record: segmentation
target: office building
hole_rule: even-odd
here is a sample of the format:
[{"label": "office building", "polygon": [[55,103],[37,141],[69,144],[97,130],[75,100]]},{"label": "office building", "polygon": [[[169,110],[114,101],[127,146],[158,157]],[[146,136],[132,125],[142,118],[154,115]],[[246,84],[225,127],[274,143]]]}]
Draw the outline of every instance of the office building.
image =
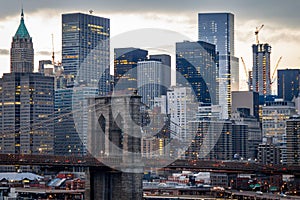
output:
[{"label": "office building", "polygon": [[115,48],[114,51],[114,91],[120,91],[132,93],[133,91],[137,89],[137,62],[146,60],[147,59],[148,51],[141,49],[130,47],[128,48]]},{"label": "office building", "polygon": [[292,102],[277,100],[278,101],[270,102],[266,102],[263,108],[262,123],[262,127],[263,137],[271,138],[273,139],[273,143],[280,147],[281,149],[281,162],[286,164],[287,160],[287,154],[286,150],[287,146],[286,135],[286,121],[292,116],[296,114],[295,104]]},{"label": "office building", "polygon": [[270,65],[270,61],[271,47],[269,44],[255,44],[253,45],[252,46],[253,54],[253,58],[252,79],[252,85],[253,91],[258,92],[260,96],[261,95],[265,96],[267,95],[271,95]]},{"label": "office building", "polygon": [[250,115],[255,117],[258,121],[259,119],[259,96],[257,92],[249,91],[233,91],[232,94],[232,112],[236,112],[238,109],[239,108],[249,108],[250,110]]},{"label": "office building", "polygon": [[298,165],[300,164],[300,117],[298,116],[293,116],[293,117],[286,121],[287,149],[287,164]]},{"label": "office building", "polygon": [[73,111],[77,112],[72,109],[73,88],[59,88],[55,90],[55,126],[54,130],[55,134],[54,145],[54,149],[55,155],[63,155],[67,156],[74,155],[82,155],[84,151],[84,147],[80,137],[77,131],[75,123],[73,117]]},{"label": "office building", "polygon": [[248,126],[244,124],[238,124],[232,123],[232,150],[233,158],[246,159],[248,155],[248,140],[249,136],[248,135],[249,131],[248,130]]},{"label": "office building", "polygon": [[298,97],[299,93],[300,81],[300,69],[285,69],[283,70],[278,70],[278,84],[277,86],[278,98],[284,99],[286,101],[292,101],[294,97]]},{"label": "office building", "polygon": [[235,91],[239,90],[239,60],[235,57],[234,42],[234,15],[230,13],[198,13],[198,40],[207,42],[216,45],[216,50],[219,54],[219,74],[218,78],[219,88],[219,95],[218,97],[219,103],[222,107],[222,118],[227,119],[230,117],[231,111],[231,91]]},{"label": "office building", "polygon": [[266,102],[264,106],[263,107],[263,112],[262,125],[263,137],[274,137],[278,139],[280,141],[284,141],[285,136],[286,122],[289,118],[290,117],[296,114],[295,104],[292,102],[277,100],[273,102]]},{"label": "office building", "polygon": [[[215,48],[215,45],[200,41],[198,42],[193,42],[185,41],[176,43],[176,70],[181,76],[176,76],[176,84],[178,85],[182,84],[184,86],[192,88],[199,102],[206,103],[210,103],[214,105],[218,104],[218,97],[217,99],[218,91],[218,86],[217,82],[218,78],[218,65],[217,56]],[[189,85],[185,85],[185,83],[182,79],[183,76]]]},{"label": "office building", "polygon": [[260,125],[260,123],[257,118],[252,115],[250,115],[250,109],[248,108],[239,108],[234,112],[232,114],[231,120],[235,123],[233,124],[246,125],[247,127],[248,132],[247,137],[247,152],[246,157],[247,159],[251,159],[253,160],[257,158],[258,152],[258,147],[262,140],[262,133]]},{"label": "office building", "polygon": [[16,33],[15,34],[12,39],[10,55],[10,71],[13,72],[33,72],[34,68],[34,52],[32,38],[29,33],[25,25],[23,9],[22,10],[20,23]]},{"label": "office building", "polygon": [[271,138],[268,138],[264,140],[263,143],[259,144],[258,151],[258,162],[265,165],[274,164],[282,164],[282,162],[281,157],[282,159],[281,152],[281,147],[273,143]]},{"label": "office building", "polygon": [[197,100],[195,96],[193,95],[192,88],[188,87],[183,87],[173,86],[167,93],[167,97],[168,113],[170,116],[170,122],[171,138],[177,139],[184,142],[189,140],[191,138],[189,138],[187,126],[188,126],[188,122],[194,119],[195,119],[198,106]]},{"label": "office building", "polygon": [[155,97],[159,97],[162,95],[166,95],[167,93],[167,89],[170,87],[171,83],[171,69],[169,68],[163,67],[163,65],[161,61],[153,60],[149,60],[145,61],[139,61],[137,64],[137,82],[138,94],[142,96],[142,103],[143,103],[151,108],[153,107],[154,103],[154,99]]},{"label": "office building", "polygon": [[75,85],[85,85],[91,87],[99,87],[99,91],[100,95],[105,95],[109,93],[110,77],[109,71],[110,67],[110,41],[109,43],[110,35],[110,20],[106,18],[80,13],[62,14],[62,64],[64,67],[65,74],[73,76]]},{"label": "office building", "polygon": [[151,60],[156,60],[161,61],[163,65],[167,67],[171,67],[171,56],[166,54],[157,54],[155,55],[150,55],[149,58]]},{"label": "office building", "polygon": [[39,61],[39,65],[38,72],[39,72],[44,74],[45,72],[45,68],[50,65],[54,66],[52,65],[52,61],[50,60],[41,60]]},{"label": "office building", "polygon": [[53,154],[54,130],[54,104],[53,106],[54,98],[54,81],[53,77],[46,77],[39,73],[29,73],[31,72],[24,73],[14,72],[12,73],[4,74],[0,80],[1,116],[1,153],[22,154]]},{"label": "office building", "polygon": [[197,159],[220,160],[232,160],[233,156],[233,152],[232,141],[233,143],[232,135],[233,137],[232,130],[232,123],[229,121],[192,121],[192,120],[188,122],[188,134],[191,142],[189,147],[185,153],[185,158]]},{"label": "office building", "polygon": [[53,154],[54,130],[53,114],[54,112],[54,81],[53,77],[46,77],[40,73],[33,73],[33,44],[24,22],[24,15],[22,10],[21,17],[21,21],[16,33],[12,39],[11,58],[11,73],[4,74],[0,81],[0,100],[1,122],[0,127],[1,131],[0,140],[0,152],[9,154]]}]

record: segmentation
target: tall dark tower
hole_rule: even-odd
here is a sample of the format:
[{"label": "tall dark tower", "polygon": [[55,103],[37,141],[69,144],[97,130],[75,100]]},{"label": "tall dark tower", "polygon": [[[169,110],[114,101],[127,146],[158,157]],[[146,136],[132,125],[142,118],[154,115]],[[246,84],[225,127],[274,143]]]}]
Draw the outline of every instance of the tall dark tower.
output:
[{"label": "tall dark tower", "polygon": [[13,72],[33,72],[34,66],[34,52],[32,40],[26,27],[24,21],[24,15],[23,10],[22,8],[20,24],[15,34],[12,39],[11,50],[11,60],[10,71]]}]

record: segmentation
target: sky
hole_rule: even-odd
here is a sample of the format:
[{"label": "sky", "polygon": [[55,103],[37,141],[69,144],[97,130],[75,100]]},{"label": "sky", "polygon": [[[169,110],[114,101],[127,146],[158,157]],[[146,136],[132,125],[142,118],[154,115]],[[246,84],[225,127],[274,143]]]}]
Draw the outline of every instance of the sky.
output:
[{"label": "sky", "polygon": [[[196,41],[198,36],[197,29],[197,14],[203,12],[232,12],[235,16],[235,56],[244,58],[247,68],[250,69],[252,61],[252,44],[256,42],[254,32],[256,28],[263,24],[265,25],[259,34],[259,39],[261,43],[268,43],[272,46],[271,65],[273,70],[280,56],[283,56],[278,69],[293,68],[300,68],[300,55],[297,51],[300,45],[300,23],[299,25],[300,14],[299,10],[300,6],[300,0],[192,0],[92,0],[85,1],[79,0],[14,0],[0,0],[0,74],[9,72],[9,67],[10,58],[9,53],[12,37],[15,33],[18,27],[20,20],[20,12],[23,4],[25,16],[25,23],[30,34],[33,39],[35,54],[35,68],[37,71],[38,65],[38,61],[44,59],[51,60],[52,42],[52,33],[54,37],[54,45],[56,60],[60,60],[61,54],[61,14],[65,13],[78,12],[87,13],[92,9],[94,15],[110,18],[111,24],[111,37],[113,38],[131,31],[143,29],[157,29],[175,32],[190,40]],[[244,88],[246,84],[245,79],[245,74],[242,63],[240,63],[240,88]],[[169,36],[162,36],[162,38]]]}]

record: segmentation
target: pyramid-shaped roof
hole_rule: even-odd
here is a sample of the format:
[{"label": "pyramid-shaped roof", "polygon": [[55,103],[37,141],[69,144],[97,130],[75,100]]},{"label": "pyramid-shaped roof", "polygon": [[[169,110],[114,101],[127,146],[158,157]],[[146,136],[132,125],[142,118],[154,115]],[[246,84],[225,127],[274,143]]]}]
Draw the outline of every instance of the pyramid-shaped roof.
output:
[{"label": "pyramid-shaped roof", "polygon": [[22,8],[21,17],[20,24],[18,28],[16,33],[15,34],[14,38],[30,38],[29,32],[28,31],[25,25],[24,20],[24,15],[23,10]]}]

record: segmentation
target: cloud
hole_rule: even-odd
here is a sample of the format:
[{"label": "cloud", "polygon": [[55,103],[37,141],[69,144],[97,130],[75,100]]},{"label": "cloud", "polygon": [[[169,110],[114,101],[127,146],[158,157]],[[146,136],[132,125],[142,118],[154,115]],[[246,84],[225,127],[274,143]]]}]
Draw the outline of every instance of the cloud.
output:
[{"label": "cloud", "polygon": [[40,55],[44,56],[48,56],[52,54],[52,52],[48,51],[38,51],[37,54]]},{"label": "cloud", "polygon": [[0,49],[0,55],[9,55],[10,51],[7,49]]},{"label": "cloud", "polygon": [[[184,14],[191,18],[194,18],[196,13],[201,12],[225,12],[231,12],[237,15],[242,20],[260,20],[267,23],[273,21],[277,22],[290,27],[298,25],[298,20],[300,17],[300,13],[298,9],[300,6],[300,1],[296,0],[262,0],[241,1],[235,0],[172,0],[125,0],[109,0],[111,1],[104,0],[90,1],[74,0],[70,1],[66,0],[53,0],[49,1],[41,0],[27,0],[24,4],[25,13],[29,13],[44,10],[54,10],[58,12],[72,12],[76,11],[87,12],[90,10],[94,10],[95,15],[101,15],[104,13],[144,13],[148,12],[153,13],[162,13],[175,15]],[[0,18],[18,15],[20,14],[21,2],[14,0],[10,1],[4,0],[0,0],[0,4],[6,6],[1,6],[0,11]]]}]

